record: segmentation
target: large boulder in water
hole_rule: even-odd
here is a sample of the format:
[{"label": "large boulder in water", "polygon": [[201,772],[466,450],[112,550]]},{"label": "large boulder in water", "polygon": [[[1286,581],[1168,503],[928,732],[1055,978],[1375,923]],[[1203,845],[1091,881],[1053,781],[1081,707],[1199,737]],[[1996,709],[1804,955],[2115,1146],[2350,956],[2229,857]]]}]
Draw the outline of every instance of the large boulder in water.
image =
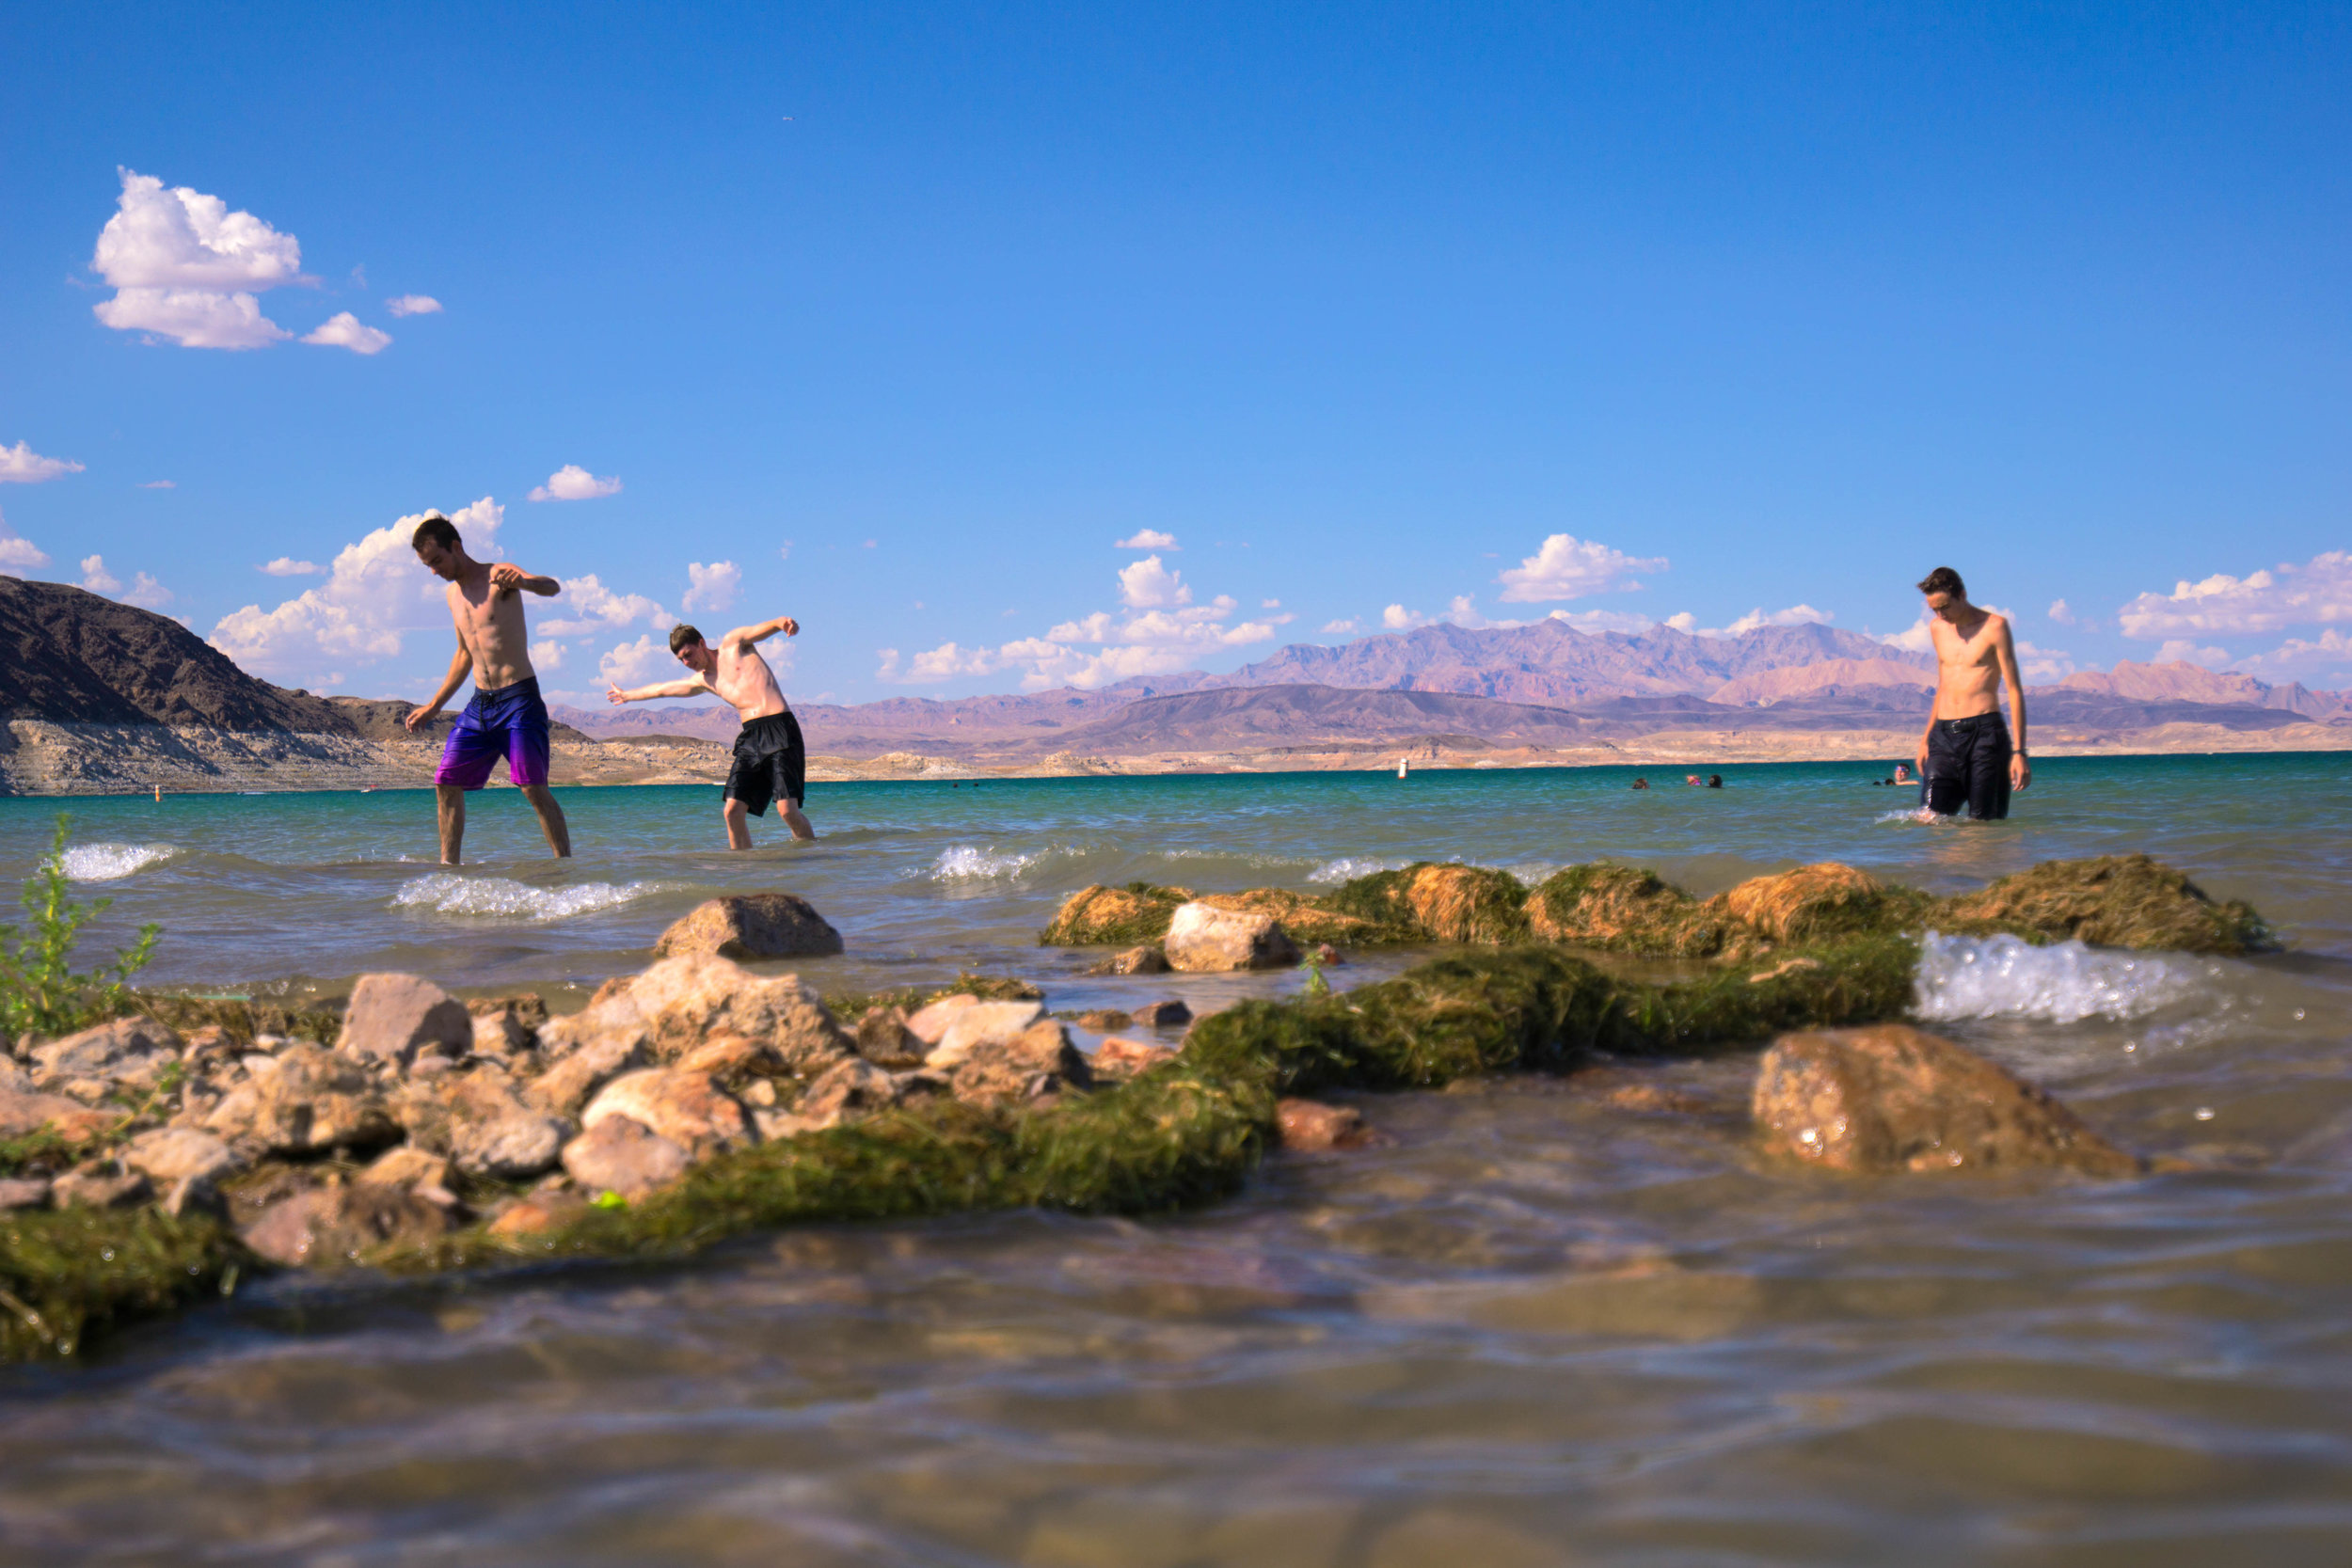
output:
[{"label": "large boulder in water", "polygon": [[1542,941],[1607,951],[1676,958],[1709,958],[1723,953],[1734,926],[1724,911],[1699,902],[1647,869],[1595,863],[1567,866],[1544,881],[1527,897],[1525,911],[1532,934]]},{"label": "large boulder in water", "polygon": [[1892,887],[1858,869],[1835,863],[1819,863],[1781,874],[1754,878],[1734,887],[1716,901],[1732,918],[1772,942],[1804,942],[1870,931],[1896,929],[1918,916],[1928,900],[1909,889]]},{"label": "large boulder in water", "polygon": [[1830,1169],[1861,1174],[2058,1166],[2100,1177],[2136,1174],[2141,1162],[2106,1143],[2049,1095],[1953,1042],[1900,1024],[1785,1035],[1764,1055],[1754,1092],[1754,1116],[1771,1148]]},{"label": "large boulder in water", "polygon": [[2002,931],[2140,950],[2170,950],[2233,956],[2277,947],[2277,937],[2249,904],[2214,901],[2179,871],[2137,854],[2043,863],[1999,879],[1977,893],[1944,901],[1935,910],[1931,922],[1943,929]]},{"label": "large boulder in water", "polygon": [[1227,911],[1195,901],[1179,907],[1170,921],[1163,947],[1168,961],[1175,970],[1198,973],[1225,972],[1295,966],[1299,960],[1298,947],[1271,915],[1259,911]]},{"label": "large boulder in water", "polygon": [[1070,896],[1039,939],[1041,945],[1128,945],[1155,942],[1163,936],[1176,909],[1192,899],[1191,890],[1136,882],[1121,887],[1091,885]]},{"label": "large boulder in water", "polygon": [[724,896],[705,902],[665,930],[653,947],[657,958],[685,954],[714,954],[737,960],[838,955],[845,949],[840,934],[805,900],[790,894],[768,893]]},{"label": "large boulder in water", "polygon": [[1417,940],[1454,943],[1498,945],[1523,942],[1527,936],[1526,890],[1508,872],[1455,863],[1421,863],[1403,869],[1376,873],[1346,882],[1322,901],[1326,908],[1355,917],[1382,931],[1384,941]]}]

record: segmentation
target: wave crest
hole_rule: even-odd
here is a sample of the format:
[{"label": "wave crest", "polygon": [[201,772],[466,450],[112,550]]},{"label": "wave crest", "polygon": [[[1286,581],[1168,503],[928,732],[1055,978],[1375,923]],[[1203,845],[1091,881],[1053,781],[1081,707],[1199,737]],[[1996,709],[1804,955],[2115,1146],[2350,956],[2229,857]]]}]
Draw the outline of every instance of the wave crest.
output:
[{"label": "wave crest", "polygon": [[393,906],[452,915],[552,921],[618,907],[665,890],[662,884],[644,880],[628,884],[590,883],[565,888],[537,888],[505,878],[470,879],[451,873],[437,873],[412,879],[400,887],[392,898]]},{"label": "wave crest", "polygon": [[69,847],[63,853],[60,864],[69,879],[87,882],[119,879],[169,858],[177,852],[173,846],[163,844],[135,845],[114,843],[99,843]]},{"label": "wave crest", "polygon": [[2170,956],[2091,949],[2078,940],[2037,947],[2010,935],[1981,938],[1930,933],[1924,937],[1915,979],[1915,1012],[1921,1019],[1942,1021],[2013,1016],[2073,1023],[2095,1016],[2120,1020],[2144,1016],[2209,991],[2219,972],[2213,963]]},{"label": "wave crest", "polygon": [[913,874],[931,880],[949,883],[1015,879],[1044,857],[1045,850],[1025,854],[1006,853],[972,845],[958,845],[942,851],[927,869]]}]

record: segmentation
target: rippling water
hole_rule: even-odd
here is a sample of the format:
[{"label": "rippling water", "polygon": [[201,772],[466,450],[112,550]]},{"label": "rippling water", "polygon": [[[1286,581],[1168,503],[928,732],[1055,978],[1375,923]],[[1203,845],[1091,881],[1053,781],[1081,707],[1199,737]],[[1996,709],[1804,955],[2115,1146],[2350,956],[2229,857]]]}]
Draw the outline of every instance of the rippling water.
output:
[{"label": "rippling water", "polygon": [[[389,965],[481,987],[593,985],[713,889],[800,891],[843,928],[850,953],[805,970],[824,987],[934,978],[972,964],[1046,979],[1058,1007],[1183,992],[1203,1005],[1293,979],[1082,980],[1076,958],[1030,945],[1059,896],[1090,880],[1310,886],[1422,855],[1541,871],[1607,855],[1711,892],[1755,871],[1828,857],[1950,890],[2047,858],[2145,848],[2274,917],[2296,951],[2248,962],[1938,941],[1921,966],[1921,1012],[2057,1092],[2112,1139],[2196,1167],[2119,1183],[2044,1178],[1837,1180],[1758,1164],[1743,1141],[1750,1056],[1361,1103],[1394,1142],[1366,1152],[1279,1160],[1233,1204],[1144,1224],[1023,1213],[746,1240],[687,1269],[584,1268],[426,1286],[279,1281],[118,1341],[87,1368],[0,1372],[0,1560],[24,1562],[1223,1564],[2340,1562],[2352,1558],[2352,802],[2344,758],[2048,760],[2009,825],[1916,825],[1851,765],[1731,768],[1723,793],[1683,789],[1670,772],[1479,773],[818,786],[818,844],[720,854],[715,790],[565,791],[580,859],[550,867],[518,798],[482,797],[463,873],[435,868],[426,794],[72,801],[84,892],[114,895],[105,934],[162,921],[161,978],[231,990],[328,988]],[[0,800],[0,871],[30,865],[55,803]]]}]

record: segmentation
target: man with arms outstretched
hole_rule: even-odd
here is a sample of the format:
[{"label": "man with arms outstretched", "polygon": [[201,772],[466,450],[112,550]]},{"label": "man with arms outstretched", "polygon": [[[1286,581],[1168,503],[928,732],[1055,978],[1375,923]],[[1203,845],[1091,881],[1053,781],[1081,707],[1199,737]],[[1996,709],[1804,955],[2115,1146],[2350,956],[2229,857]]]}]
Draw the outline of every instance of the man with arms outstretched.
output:
[{"label": "man with arms outstretched", "polygon": [[668,641],[676,659],[693,673],[692,677],[624,691],[615,686],[608,690],[608,702],[617,705],[634,701],[713,693],[735,706],[743,721],[722,808],[731,849],[750,849],[747,815],[763,816],[771,799],[781,802],[781,816],[796,839],[807,842],[817,835],[800,808],[804,798],[805,752],[803,737],[772,673],[755,644],[780,632],[788,638],[798,634],[798,623],[788,616],[728,631],[714,651],[695,627],[682,624],[671,629]]},{"label": "man with arms outstretched", "polygon": [[532,576],[511,562],[483,563],[467,555],[455,526],[438,515],[426,517],[413,532],[412,545],[423,565],[449,583],[445,594],[459,642],[445,679],[424,706],[410,711],[404,722],[412,733],[433,718],[471,672],[476,692],[453,726],[435,777],[442,864],[459,864],[465,823],[465,793],[484,786],[497,759],[506,758],[511,779],[533,807],[554,856],[567,859],[571,852],[565,814],[548,788],[550,721],[527,653],[525,619],[518,594],[555,594],[562,585],[552,578]]},{"label": "man with arms outstretched", "polygon": [[[1938,664],[1938,689],[1915,760],[1923,782],[1923,803],[1939,815],[1955,815],[1964,802],[1971,819],[1996,820],[2007,816],[2011,790],[2029,786],[2025,698],[2015,658],[2011,629],[2004,616],[1969,604],[1962,577],[1950,567],[1938,567],[1917,585],[1925,595]],[[1999,712],[1999,689],[2006,682],[2014,726],[2014,745]]]}]

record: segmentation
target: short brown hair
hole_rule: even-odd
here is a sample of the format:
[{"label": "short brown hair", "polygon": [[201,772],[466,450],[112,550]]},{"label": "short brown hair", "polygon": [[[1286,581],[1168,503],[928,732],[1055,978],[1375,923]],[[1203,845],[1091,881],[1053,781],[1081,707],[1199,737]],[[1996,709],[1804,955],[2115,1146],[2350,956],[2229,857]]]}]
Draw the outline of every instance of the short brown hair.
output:
[{"label": "short brown hair", "polygon": [[681,623],[674,626],[669,633],[668,640],[670,649],[674,655],[679,652],[686,646],[704,641],[703,636],[698,629],[691,625]]},{"label": "short brown hair", "polygon": [[412,549],[421,550],[426,542],[434,542],[446,548],[459,546],[460,536],[454,525],[445,516],[436,514],[426,517],[417,526],[412,535]]},{"label": "short brown hair", "polygon": [[1945,594],[1963,600],[1967,597],[1963,578],[1957,571],[1947,566],[1937,566],[1915,586],[1923,594]]}]

